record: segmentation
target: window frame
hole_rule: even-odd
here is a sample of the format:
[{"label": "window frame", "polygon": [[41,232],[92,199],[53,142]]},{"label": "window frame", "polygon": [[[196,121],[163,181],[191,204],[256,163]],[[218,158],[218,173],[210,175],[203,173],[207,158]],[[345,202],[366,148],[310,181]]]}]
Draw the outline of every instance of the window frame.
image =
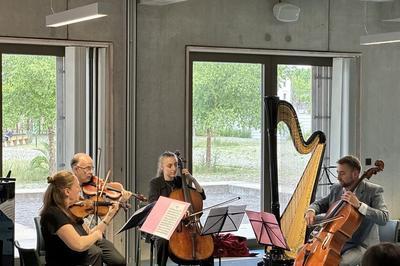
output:
[{"label": "window frame", "polygon": [[[198,61],[240,63],[262,64],[263,89],[262,93],[262,97],[277,94],[277,68],[279,64],[322,66],[332,66],[333,58],[338,57],[354,57],[359,55],[354,53],[333,53],[298,51],[269,50],[255,49],[229,48],[215,47],[186,46],[185,75],[186,84],[185,95],[185,153],[188,163],[188,168],[192,171],[193,129],[193,115],[192,111],[193,107],[192,97],[193,79],[193,62]],[[260,186],[261,210],[271,212],[272,196],[272,190],[268,184],[270,179],[268,164],[264,163],[269,160],[268,155],[268,149],[267,134],[264,134],[265,130],[265,111],[263,107],[261,122],[261,182]]]}]

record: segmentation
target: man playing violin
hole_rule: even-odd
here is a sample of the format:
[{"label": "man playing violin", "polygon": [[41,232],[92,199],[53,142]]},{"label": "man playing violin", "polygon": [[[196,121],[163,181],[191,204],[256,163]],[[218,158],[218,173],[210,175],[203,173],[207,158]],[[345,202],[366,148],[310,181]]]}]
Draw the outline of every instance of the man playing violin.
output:
[{"label": "man playing violin", "polygon": [[[92,158],[88,155],[84,153],[78,153],[73,156],[71,163],[71,168],[73,172],[77,177],[82,188],[82,185],[91,181],[94,175],[93,170],[93,162]],[[95,246],[92,246],[89,250],[90,254],[94,253],[95,254],[101,251],[103,261],[108,265],[126,265],[125,259],[117,250],[113,244],[109,241],[104,238],[98,241],[97,241]],[[131,197],[132,193],[123,189],[121,191],[121,196],[118,202],[125,202]]]},{"label": "man playing violin", "polygon": [[364,217],[361,224],[350,239],[346,242],[341,252],[341,260],[340,265],[360,265],[362,256],[368,246],[379,243],[378,229],[377,225],[385,225],[389,218],[389,213],[383,197],[383,187],[364,180],[359,184],[354,192],[349,191],[350,187],[358,181],[361,170],[361,165],[358,159],[353,156],[345,156],[337,161],[337,171],[339,184],[332,185],[329,195],[311,204],[305,215],[306,220],[308,225],[313,225],[317,214],[326,213],[331,205],[339,200],[343,200],[358,210]]}]

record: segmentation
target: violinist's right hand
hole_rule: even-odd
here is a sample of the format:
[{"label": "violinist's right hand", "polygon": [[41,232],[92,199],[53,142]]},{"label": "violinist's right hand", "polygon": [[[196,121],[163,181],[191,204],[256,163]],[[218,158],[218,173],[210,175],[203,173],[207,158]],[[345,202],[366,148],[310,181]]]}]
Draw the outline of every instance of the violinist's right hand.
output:
[{"label": "violinist's right hand", "polygon": [[306,212],[304,217],[307,223],[307,225],[313,225],[315,221],[315,217],[316,215],[314,210],[307,210],[307,212]]}]

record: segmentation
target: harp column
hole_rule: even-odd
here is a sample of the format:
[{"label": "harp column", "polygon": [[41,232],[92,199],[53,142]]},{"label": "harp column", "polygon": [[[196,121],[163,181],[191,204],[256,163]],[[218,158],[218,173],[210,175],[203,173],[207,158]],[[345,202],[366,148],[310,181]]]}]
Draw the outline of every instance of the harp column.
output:
[{"label": "harp column", "polygon": [[280,206],[279,199],[278,180],[277,157],[277,116],[279,97],[275,96],[266,96],[264,99],[265,112],[265,116],[267,119],[267,126],[266,126],[268,137],[268,151],[270,156],[268,161],[269,169],[268,176],[266,176],[266,181],[269,181],[270,186],[271,198],[271,211],[275,216],[280,225]]}]

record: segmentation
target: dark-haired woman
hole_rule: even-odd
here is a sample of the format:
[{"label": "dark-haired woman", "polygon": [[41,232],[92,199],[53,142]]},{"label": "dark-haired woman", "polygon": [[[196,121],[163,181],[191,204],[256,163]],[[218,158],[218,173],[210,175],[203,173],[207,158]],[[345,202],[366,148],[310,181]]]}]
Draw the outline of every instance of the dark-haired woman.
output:
[{"label": "dark-haired woman", "polygon": [[91,229],[84,224],[82,219],[74,217],[68,208],[80,199],[80,186],[77,177],[68,171],[61,171],[48,178],[48,187],[44,195],[43,206],[41,213],[41,228],[45,244],[46,254],[46,265],[52,266],[55,265],[69,266],[74,265],[102,265],[101,257],[101,253],[94,254],[89,256],[88,250],[94,245],[96,241],[100,240],[108,224],[119,208],[119,204],[115,204],[110,207],[108,213],[98,225]]}]

